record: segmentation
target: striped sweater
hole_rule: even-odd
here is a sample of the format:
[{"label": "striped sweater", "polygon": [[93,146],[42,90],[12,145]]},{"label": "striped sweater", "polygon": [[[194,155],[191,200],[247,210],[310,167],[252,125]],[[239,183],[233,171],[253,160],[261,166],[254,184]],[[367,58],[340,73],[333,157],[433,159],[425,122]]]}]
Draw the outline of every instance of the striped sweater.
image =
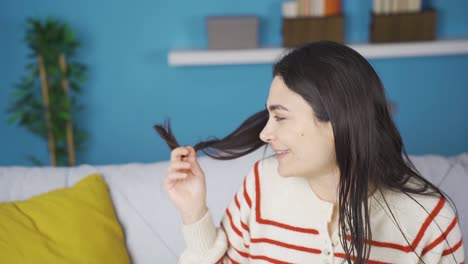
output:
[{"label": "striped sweater", "polygon": [[[319,199],[308,185],[306,178],[296,177],[281,177],[277,171],[277,159],[269,158],[255,163],[225,213],[218,228],[214,224],[210,212],[197,222],[182,227],[186,248],[180,258],[180,264],[246,263],[345,263],[345,255],[337,231],[330,236],[326,225],[331,219],[333,204]],[[374,193],[369,199],[370,220],[372,235],[369,263],[464,263],[464,250],[457,218],[449,204],[442,198],[430,196],[414,195],[410,197],[404,194],[388,190]]]}]

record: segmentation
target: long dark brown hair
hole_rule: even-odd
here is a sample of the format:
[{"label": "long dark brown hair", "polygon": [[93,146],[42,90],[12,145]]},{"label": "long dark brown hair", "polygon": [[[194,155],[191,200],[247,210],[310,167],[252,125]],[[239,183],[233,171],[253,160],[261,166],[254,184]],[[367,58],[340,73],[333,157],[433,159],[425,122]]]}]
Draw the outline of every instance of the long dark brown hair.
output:
[{"label": "long dark brown hair", "polygon": [[[347,262],[364,263],[369,259],[370,247],[366,241],[372,241],[369,214],[369,191],[371,187],[377,190],[390,189],[408,194],[441,195],[451,201],[441,190],[420,175],[408,157],[401,137],[392,119],[383,86],[379,77],[367,60],[357,52],[347,46],[328,41],[322,41],[304,45],[292,50],[280,59],[273,67],[273,76],[281,76],[288,88],[303,97],[313,110],[317,118],[323,122],[331,122],[334,134],[336,158],[340,173],[339,190],[339,228],[340,234],[346,234],[345,230],[349,231],[350,240],[343,235],[339,236],[346,255]],[[247,119],[234,131],[223,139],[214,139],[201,142],[194,146],[195,150],[200,150],[212,158],[225,160],[238,158],[254,151],[267,144],[258,137],[268,120],[269,114],[265,108]],[[172,150],[179,145],[170,128],[169,119],[162,125],[156,125],[155,129]],[[417,183],[409,185],[409,181]]]}]

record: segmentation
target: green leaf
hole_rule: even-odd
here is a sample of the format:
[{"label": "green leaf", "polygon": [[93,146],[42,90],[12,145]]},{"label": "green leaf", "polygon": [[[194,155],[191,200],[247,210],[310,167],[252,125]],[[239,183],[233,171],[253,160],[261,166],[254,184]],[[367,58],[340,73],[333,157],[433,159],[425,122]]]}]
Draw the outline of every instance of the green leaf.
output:
[{"label": "green leaf", "polygon": [[86,81],[87,79],[85,75],[77,75],[76,78],[77,81],[82,82]]},{"label": "green leaf", "polygon": [[59,115],[60,117],[67,121],[70,120],[71,116],[69,112],[60,112]]},{"label": "green leaf", "polygon": [[76,34],[74,31],[67,31],[65,35],[65,41],[69,44],[73,44]]},{"label": "green leaf", "polygon": [[15,99],[23,97],[27,92],[28,94],[28,90],[26,89],[21,89],[21,90],[14,92],[11,94],[12,98],[16,98]]},{"label": "green leaf", "polygon": [[11,125],[17,122],[21,117],[23,113],[19,112],[15,112],[8,120],[7,122],[10,126]]},{"label": "green leaf", "polygon": [[81,91],[81,89],[79,85],[75,82],[70,82],[70,86],[71,90],[77,93],[80,93]]}]

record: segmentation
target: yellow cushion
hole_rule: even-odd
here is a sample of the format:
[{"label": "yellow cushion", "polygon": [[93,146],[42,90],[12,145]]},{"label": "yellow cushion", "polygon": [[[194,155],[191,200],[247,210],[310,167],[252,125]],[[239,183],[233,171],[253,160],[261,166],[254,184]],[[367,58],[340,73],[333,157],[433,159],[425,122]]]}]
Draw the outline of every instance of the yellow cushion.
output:
[{"label": "yellow cushion", "polygon": [[83,179],[72,187],[60,189],[36,196],[24,201],[8,202],[0,203],[0,263],[16,264],[43,263],[51,264],[60,263],[75,263],[98,264],[109,263],[116,264],[131,263],[125,244],[123,232],[115,214],[107,185],[99,174],[92,174]]}]

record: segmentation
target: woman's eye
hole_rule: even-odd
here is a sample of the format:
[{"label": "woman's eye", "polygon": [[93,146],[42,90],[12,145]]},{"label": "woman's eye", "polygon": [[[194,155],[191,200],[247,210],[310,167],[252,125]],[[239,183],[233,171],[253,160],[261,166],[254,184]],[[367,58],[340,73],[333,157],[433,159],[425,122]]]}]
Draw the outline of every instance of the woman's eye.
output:
[{"label": "woman's eye", "polygon": [[276,121],[280,121],[286,118],[283,118],[275,116],[276,117],[274,117]]}]

